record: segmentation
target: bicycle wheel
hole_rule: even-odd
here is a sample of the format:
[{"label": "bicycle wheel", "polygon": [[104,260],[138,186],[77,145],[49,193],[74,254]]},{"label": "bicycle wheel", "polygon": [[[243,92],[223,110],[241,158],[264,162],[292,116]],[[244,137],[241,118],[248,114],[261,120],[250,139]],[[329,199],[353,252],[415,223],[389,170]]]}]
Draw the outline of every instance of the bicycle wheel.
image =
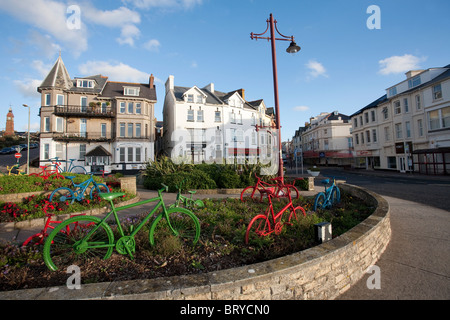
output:
[{"label": "bicycle wheel", "polygon": [[28,245],[38,245],[43,244],[45,238],[43,233],[38,233],[29,237],[23,242],[22,246],[25,247]]},{"label": "bicycle wheel", "polygon": [[257,187],[251,186],[247,187],[241,192],[240,200],[243,202],[250,199],[255,200],[262,201],[262,195],[260,191]]},{"label": "bicycle wheel", "polygon": [[297,188],[293,185],[289,185],[288,187],[287,185],[289,192],[290,190],[291,195],[291,199],[298,199],[300,195],[300,194]]},{"label": "bicycle wheel", "polygon": [[87,172],[85,168],[81,166],[75,166],[71,168],[69,172],[79,174],[87,174]]},{"label": "bicycle wheel", "polygon": [[66,187],[60,187],[62,188],[55,189],[50,195],[49,200],[50,202],[54,201],[61,202],[69,201],[72,204],[76,198],[74,192],[70,189]]},{"label": "bicycle wheel", "polygon": [[270,234],[272,230],[271,229],[271,225],[269,220],[265,215],[261,214],[259,214],[254,217],[250,222],[247,228],[245,236],[245,243],[248,244],[254,240],[263,236],[266,236]]},{"label": "bicycle wheel", "polygon": [[317,209],[321,209],[324,208],[325,204],[325,200],[326,198],[324,193],[322,192],[321,192],[317,194],[314,201],[314,205],[313,210],[316,211]]},{"label": "bicycle wheel", "polygon": [[304,208],[300,206],[298,206],[293,209],[293,211],[291,208],[291,212],[288,219],[288,222],[291,222],[292,219],[298,220],[298,211],[299,211],[304,215],[302,216],[306,216],[306,212]]},{"label": "bicycle wheel", "polygon": [[194,206],[198,207],[199,208],[205,207],[204,206],[204,204],[202,200],[197,199],[197,200],[194,201]]},{"label": "bicycle wheel", "polygon": [[167,222],[164,213],[159,214],[153,222],[150,228],[149,237],[150,244],[153,246],[155,243],[164,241],[171,237],[176,237],[182,241],[185,245],[195,245],[199,239],[200,233],[200,224],[198,218],[190,211],[183,208],[175,207],[167,210],[167,215],[170,221],[170,224],[177,234],[174,234]]},{"label": "bicycle wheel", "polygon": [[90,198],[91,200],[97,195],[101,193],[109,193],[109,188],[104,184],[100,183],[93,186],[92,187],[90,191]]},{"label": "bicycle wheel", "polygon": [[333,205],[334,204],[336,204],[340,202],[340,192],[338,188],[336,187],[334,187],[331,193],[331,197]]},{"label": "bicycle wheel", "polygon": [[97,257],[105,260],[111,256],[114,246],[114,236],[110,227],[106,224],[101,222],[99,218],[91,216],[76,216],[63,222],[54,229],[47,238],[44,245],[43,252],[44,261],[46,265],[50,270],[55,271],[61,268],[65,268],[71,265],[79,265],[86,260]]}]

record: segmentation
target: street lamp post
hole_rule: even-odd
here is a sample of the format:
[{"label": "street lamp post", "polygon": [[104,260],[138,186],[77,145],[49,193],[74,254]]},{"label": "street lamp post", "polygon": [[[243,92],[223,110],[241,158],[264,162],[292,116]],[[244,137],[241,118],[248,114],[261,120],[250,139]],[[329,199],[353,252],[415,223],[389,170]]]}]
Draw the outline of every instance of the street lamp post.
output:
[{"label": "street lamp post", "polygon": [[[290,46],[285,50],[289,53],[294,54],[298,52],[301,48],[296,44],[294,40],[294,36],[290,36],[290,37],[282,35],[278,30],[276,25],[278,21],[274,20],[272,13],[267,21],[267,28],[262,34],[257,34],[251,33],[251,40],[265,39],[271,41],[272,55],[273,72],[274,92],[275,106],[276,118],[276,127],[278,134],[279,160],[278,172],[278,176],[283,179],[284,174],[283,169],[283,162],[282,155],[280,115],[279,106],[278,83],[277,71],[276,56],[276,49],[275,42],[276,40],[291,41]],[[270,37],[263,37],[264,34],[266,34],[270,27]],[[275,38],[275,29],[277,32],[282,38]]]},{"label": "street lamp post", "polygon": [[29,161],[30,155],[30,107],[28,105],[24,104],[22,105],[27,108],[28,108],[28,128],[27,145],[27,174],[29,174],[29,167],[30,159]]}]

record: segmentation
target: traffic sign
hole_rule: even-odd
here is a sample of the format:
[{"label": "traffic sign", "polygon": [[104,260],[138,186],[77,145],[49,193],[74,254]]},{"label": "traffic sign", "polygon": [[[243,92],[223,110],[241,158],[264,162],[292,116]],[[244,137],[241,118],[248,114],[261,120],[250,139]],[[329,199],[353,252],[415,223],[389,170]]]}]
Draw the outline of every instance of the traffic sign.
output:
[{"label": "traffic sign", "polygon": [[16,159],[18,159],[22,157],[22,154],[20,153],[15,153],[15,155],[14,155]]}]

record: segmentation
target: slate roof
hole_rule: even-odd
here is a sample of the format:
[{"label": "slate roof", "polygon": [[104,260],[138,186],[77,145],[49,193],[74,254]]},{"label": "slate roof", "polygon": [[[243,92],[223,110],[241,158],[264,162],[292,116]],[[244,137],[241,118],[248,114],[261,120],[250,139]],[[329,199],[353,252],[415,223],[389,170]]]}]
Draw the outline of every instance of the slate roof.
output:
[{"label": "slate roof", "polygon": [[62,60],[60,55],[51,70],[47,76],[38,88],[38,92],[41,92],[41,89],[50,88],[54,87],[64,89],[70,89],[73,85],[72,81],[68,72]]},{"label": "slate roof", "polygon": [[[124,95],[124,87],[140,87],[139,98],[141,98],[155,101],[157,100],[156,91],[156,87],[150,88],[149,84],[136,83],[120,82],[116,82],[108,81],[106,84],[104,89],[102,93],[99,97],[118,97],[131,98],[135,96]],[[134,98],[138,98],[137,96]]]}]

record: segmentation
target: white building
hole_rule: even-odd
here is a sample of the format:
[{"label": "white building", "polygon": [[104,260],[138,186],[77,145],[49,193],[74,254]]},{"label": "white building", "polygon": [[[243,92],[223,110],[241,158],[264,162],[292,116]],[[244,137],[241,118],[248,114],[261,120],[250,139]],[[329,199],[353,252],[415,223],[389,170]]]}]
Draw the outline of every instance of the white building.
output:
[{"label": "white building", "polygon": [[153,82],[153,76],[149,76],[149,83],[132,83],[108,81],[107,77],[97,75],[71,79],[60,56],[51,70],[37,90],[41,94],[40,159],[42,165],[50,163],[51,159],[57,157],[61,160],[75,159],[73,165],[82,166],[89,172],[99,171],[132,173],[142,169],[146,161],[154,158],[155,123],[154,112],[154,106],[156,102],[156,92]]},{"label": "white building", "polygon": [[213,82],[202,89],[196,86],[188,87],[174,86],[174,76],[169,76],[166,85],[166,93],[163,111],[164,131],[163,142],[165,153],[174,160],[193,163],[243,163],[247,161],[254,164],[258,161],[266,163],[272,158],[273,152],[272,148],[276,140],[272,129],[273,121],[271,109],[267,109],[263,100],[249,102],[245,101],[245,94],[243,89],[226,93],[215,90]]},{"label": "white building", "polygon": [[432,68],[425,70],[416,70],[407,72],[405,80],[386,89],[386,94],[352,115],[353,137],[355,149],[356,165],[358,167],[370,169],[374,168],[396,170],[403,172],[414,171],[429,174],[441,174],[450,172],[450,65],[440,68]]},{"label": "white building", "polygon": [[304,163],[318,165],[336,165],[341,166],[350,165],[353,157],[353,149],[351,135],[351,128],[350,117],[335,111],[331,113],[323,113],[310,119],[310,122],[305,125],[307,129],[302,133],[303,153]]}]

